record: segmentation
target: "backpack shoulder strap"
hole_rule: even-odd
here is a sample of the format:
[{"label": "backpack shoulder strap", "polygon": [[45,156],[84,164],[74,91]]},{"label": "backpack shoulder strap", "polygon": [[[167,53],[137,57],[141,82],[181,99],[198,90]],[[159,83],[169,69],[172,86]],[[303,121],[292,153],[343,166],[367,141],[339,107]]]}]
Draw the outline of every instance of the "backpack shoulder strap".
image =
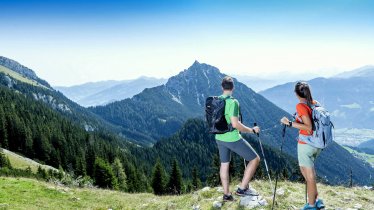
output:
[{"label": "backpack shoulder strap", "polygon": [[321,107],[322,105],[317,101],[316,100],[314,106],[317,107]]},{"label": "backpack shoulder strap", "polygon": [[233,99],[233,97],[229,95],[227,96],[222,95],[218,96],[215,96],[218,98],[222,100]]},{"label": "backpack shoulder strap", "polygon": [[230,95],[229,95],[224,98],[225,100],[230,99],[234,99],[234,97]]}]

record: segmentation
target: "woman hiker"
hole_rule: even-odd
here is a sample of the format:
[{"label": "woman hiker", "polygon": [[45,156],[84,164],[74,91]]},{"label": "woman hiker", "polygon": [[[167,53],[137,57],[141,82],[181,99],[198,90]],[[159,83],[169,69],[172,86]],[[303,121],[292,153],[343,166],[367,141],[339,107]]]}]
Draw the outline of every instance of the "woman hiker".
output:
[{"label": "woman hiker", "polygon": [[286,117],[282,117],[281,122],[283,124],[294,128],[299,129],[299,134],[297,150],[298,154],[298,161],[300,168],[302,174],[305,179],[307,184],[307,188],[308,202],[303,208],[303,210],[315,210],[320,209],[325,207],[322,200],[318,198],[318,194],[316,182],[316,173],[314,165],[315,160],[321,151],[321,149],[309,145],[301,139],[310,137],[313,133],[312,124],[312,106],[319,103],[313,99],[310,87],[308,83],[304,82],[298,82],[295,86],[294,90],[299,102],[296,106],[295,121],[291,121]]}]

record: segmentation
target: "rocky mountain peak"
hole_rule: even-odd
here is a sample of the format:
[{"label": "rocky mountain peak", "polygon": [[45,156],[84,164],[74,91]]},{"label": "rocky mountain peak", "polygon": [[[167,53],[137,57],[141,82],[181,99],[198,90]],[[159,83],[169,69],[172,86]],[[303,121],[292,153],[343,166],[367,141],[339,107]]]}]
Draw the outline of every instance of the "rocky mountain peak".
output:
[{"label": "rocky mountain peak", "polygon": [[37,76],[34,71],[26,67],[15,61],[5,57],[1,56],[0,57],[0,65],[1,65],[14,71],[29,78],[34,80],[37,79]]},{"label": "rocky mountain peak", "polygon": [[193,64],[192,63],[192,67],[194,65],[199,65],[201,64],[197,61],[199,60],[195,60]]},{"label": "rocky mountain peak", "polygon": [[204,63],[200,63],[196,60],[189,68],[184,70],[177,75],[170,78],[167,83],[166,86],[170,88],[175,88],[177,84],[184,83],[194,83],[198,82],[203,83],[210,83],[210,80],[219,78],[220,80],[223,76],[219,70],[219,69],[213,66]]},{"label": "rocky mountain peak", "polygon": [[30,69],[11,59],[1,56],[0,57],[0,65],[5,67],[26,77],[32,80],[36,81],[41,84],[45,86],[50,88],[50,85],[45,81],[41,79],[36,75],[34,71]]},{"label": "rocky mountain peak", "polygon": [[219,85],[221,80],[224,76],[219,70],[219,69],[213,66],[196,61],[188,68],[181,72],[177,75],[170,78],[166,84],[165,87],[171,95],[173,99],[179,103],[184,103],[182,98],[195,98],[198,105],[202,105],[205,98],[211,91],[220,90]]}]

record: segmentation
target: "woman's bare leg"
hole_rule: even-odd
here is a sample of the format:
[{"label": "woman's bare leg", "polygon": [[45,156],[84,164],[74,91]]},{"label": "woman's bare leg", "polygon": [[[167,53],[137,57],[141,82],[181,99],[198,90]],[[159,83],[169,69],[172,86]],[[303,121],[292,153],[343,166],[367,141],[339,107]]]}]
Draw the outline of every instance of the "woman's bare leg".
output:
[{"label": "woman's bare leg", "polygon": [[307,183],[308,202],[310,205],[314,205],[316,200],[317,194],[316,178],[315,169],[301,166],[301,168],[300,166],[303,175]]}]

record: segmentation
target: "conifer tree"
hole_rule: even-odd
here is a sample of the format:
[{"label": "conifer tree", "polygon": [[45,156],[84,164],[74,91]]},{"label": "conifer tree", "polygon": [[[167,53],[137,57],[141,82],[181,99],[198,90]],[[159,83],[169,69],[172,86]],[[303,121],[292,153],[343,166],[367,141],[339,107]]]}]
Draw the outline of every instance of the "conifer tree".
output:
[{"label": "conifer tree", "polygon": [[[86,169],[87,175],[88,175],[92,177],[93,177],[94,171],[94,167],[96,158],[95,155],[96,155],[94,149],[93,150],[92,146],[89,146],[86,153],[86,163],[87,171]],[[88,138],[90,138],[88,134],[87,137]]]},{"label": "conifer tree", "polygon": [[44,179],[48,179],[49,178],[47,173],[45,169],[43,169],[39,164],[37,171],[37,176],[40,178]]},{"label": "conifer tree", "polygon": [[194,167],[192,173],[192,186],[193,190],[196,190],[200,188],[201,186],[201,182],[198,171],[196,167]]},{"label": "conifer tree", "polygon": [[154,194],[159,195],[165,194],[166,190],[165,189],[166,177],[164,169],[161,163],[160,159],[157,159],[156,163],[153,170],[152,181],[152,183],[151,183],[154,193]]},{"label": "conifer tree", "polygon": [[10,169],[12,168],[9,160],[8,157],[7,158],[1,149],[0,150],[0,168],[5,168],[5,167]]},{"label": "conifer tree", "polygon": [[125,168],[125,172],[127,176],[127,191],[130,192],[138,192],[138,179],[135,167],[134,166],[132,163],[128,163]]},{"label": "conifer tree", "polygon": [[288,172],[286,168],[283,168],[282,173],[282,179],[287,180],[288,180],[289,177]]},{"label": "conifer tree", "polygon": [[112,165],[113,170],[114,174],[116,177],[118,181],[118,186],[119,190],[124,191],[128,190],[127,189],[127,184],[126,180],[127,178],[125,172],[123,168],[123,166],[119,158],[115,158],[115,159]]},{"label": "conifer tree", "polygon": [[103,188],[118,189],[118,185],[116,177],[115,177],[112,169],[108,163],[104,160],[100,158],[96,158],[95,164],[94,167],[94,172],[95,184]]},{"label": "conifer tree", "polygon": [[210,186],[214,187],[220,185],[220,177],[219,173],[220,169],[220,161],[218,156],[217,154],[213,156],[213,160],[212,164],[210,168],[210,173],[207,181],[209,185]]},{"label": "conifer tree", "polygon": [[27,176],[31,176],[32,174],[32,170],[30,166],[28,166],[25,170],[25,171],[27,175]]},{"label": "conifer tree", "polygon": [[0,107],[0,147],[7,148],[8,148],[8,141],[7,126],[6,121],[5,114],[2,107]]},{"label": "conifer tree", "polygon": [[172,169],[170,175],[169,181],[167,187],[168,192],[171,194],[177,194],[177,195],[181,194],[183,185],[182,178],[182,174],[176,159],[174,158],[173,162],[172,163]]}]

